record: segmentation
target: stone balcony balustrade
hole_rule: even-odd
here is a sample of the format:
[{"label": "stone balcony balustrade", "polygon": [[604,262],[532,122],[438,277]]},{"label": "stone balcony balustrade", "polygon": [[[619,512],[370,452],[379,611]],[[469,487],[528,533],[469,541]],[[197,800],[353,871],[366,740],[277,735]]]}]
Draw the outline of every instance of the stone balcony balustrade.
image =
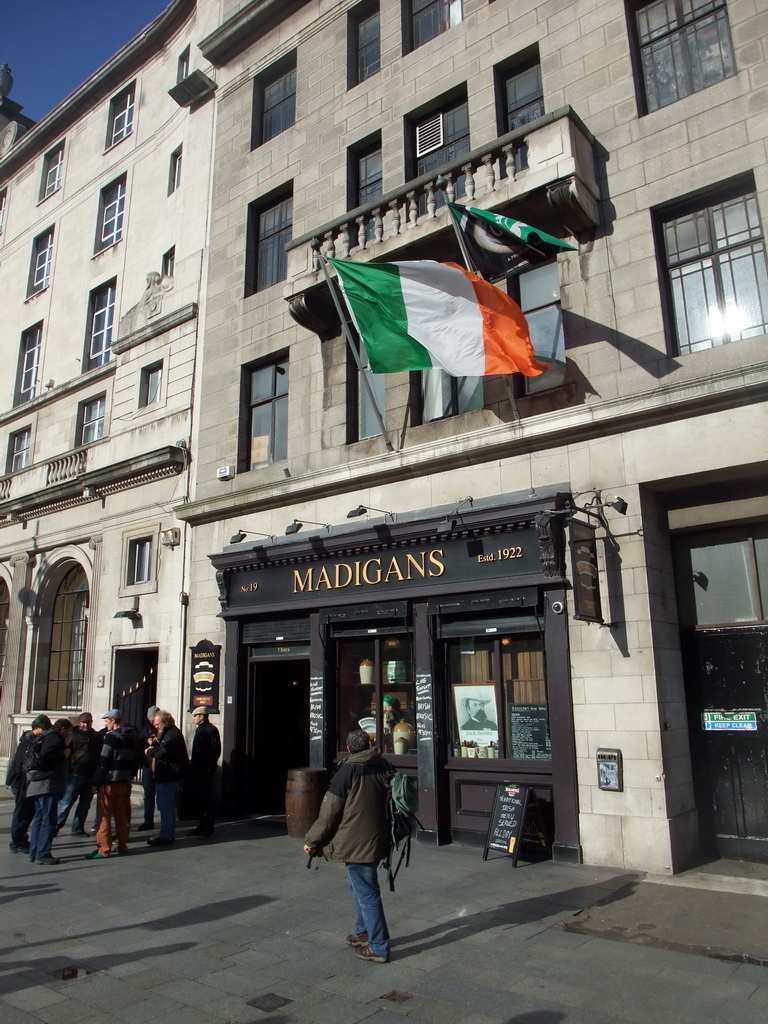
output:
[{"label": "stone balcony balustrade", "polygon": [[597,225],[599,189],[595,170],[594,138],[572,109],[565,106],[466,154],[451,163],[415,179],[294,239],[288,246],[288,281],[285,294],[295,319],[314,330],[306,318],[301,295],[317,282],[320,266],[318,252],[336,258],[403,258],[401,251],[447,225],[446,211],[437,198],[443,189],[448,200],[504,211],[526,199],[539,220],[530,219],[535,225],[556,224],[567,234],[575,235]]}]

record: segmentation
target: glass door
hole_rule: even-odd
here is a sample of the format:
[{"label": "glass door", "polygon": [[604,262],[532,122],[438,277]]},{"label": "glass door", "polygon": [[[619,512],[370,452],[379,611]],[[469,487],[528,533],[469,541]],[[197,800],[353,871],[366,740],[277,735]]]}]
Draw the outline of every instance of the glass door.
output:
[{"label": "glass door", "polygon": [[343,638],[337,640],[339,710],[338,731],[339,745],[343,750],[347,733],[361,727],[386,756],[416,756],[417,750],[415,695],[411,641],[407,633],[398,634]]}]

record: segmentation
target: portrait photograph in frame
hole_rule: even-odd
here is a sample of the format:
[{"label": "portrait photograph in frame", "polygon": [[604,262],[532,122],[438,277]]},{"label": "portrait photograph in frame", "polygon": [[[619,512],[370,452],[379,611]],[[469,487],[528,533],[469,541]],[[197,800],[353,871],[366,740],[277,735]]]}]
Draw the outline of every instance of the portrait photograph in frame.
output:
[{"label": "portrait photograph in frame", "polygon": [[499,732],[496,686],[492,683],[485,684],[452,684],[452,690],[460,745],[465,745],[469,742],[481,747],[487,747],[492,744],[498,748]]}]

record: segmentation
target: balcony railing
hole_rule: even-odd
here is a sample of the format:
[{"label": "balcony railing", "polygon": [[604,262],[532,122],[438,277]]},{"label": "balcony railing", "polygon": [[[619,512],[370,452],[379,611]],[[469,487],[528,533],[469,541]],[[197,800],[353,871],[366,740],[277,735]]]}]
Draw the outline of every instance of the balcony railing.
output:
[{"label": "balcony railing", "polygon": [[[551,219],[557,219],[566,230],[576,233],[596,225],[598,191],[593,154],[594,138],[570,107],[562,108],[466,154],[450,164],[415,179],[293,240],[288,246],[288,280],[319,269],[318,249],[326,256],[345,258],[369,251],[382,255],[403,245],[440,217],[440,190],[450,202],[457,198],[457,184],[461,178],[460,200],[487,208],[520,198],[535,191],[545,191]],[[525,168],[520,170],[517,155],[524,147],[526,154]]]},{"label": "balcony railing", "polygon": [[46,469],[46,486],[52,486],[78,477],[86,472],[87,464],[87,450],[81,450],[66,455],[48,463]]}]

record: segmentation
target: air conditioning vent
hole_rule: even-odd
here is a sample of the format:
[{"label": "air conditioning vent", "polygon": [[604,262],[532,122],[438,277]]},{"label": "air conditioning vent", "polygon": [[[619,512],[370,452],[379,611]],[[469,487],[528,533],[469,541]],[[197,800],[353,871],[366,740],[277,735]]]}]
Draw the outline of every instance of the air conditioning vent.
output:
[{"label": "air conditioning vent", "polygon": [[416,154],[419,158],[432,151],[438,149],[443,146],[443,114],[439,113],[427,121],[416,126]]}]

